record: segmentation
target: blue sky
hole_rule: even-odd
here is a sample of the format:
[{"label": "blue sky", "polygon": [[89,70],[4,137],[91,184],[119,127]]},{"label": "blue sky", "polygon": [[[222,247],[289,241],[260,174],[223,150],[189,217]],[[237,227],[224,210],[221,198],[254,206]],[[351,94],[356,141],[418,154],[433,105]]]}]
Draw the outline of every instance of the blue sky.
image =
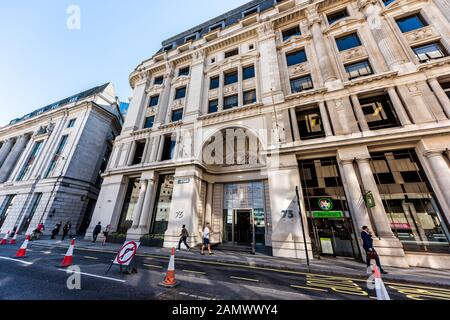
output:
[{"label": "blue sky", "polygon": [[[128,81],[128,76],[141,61],[150,57],[159,49],[162,41],[249,1],[246,0],[65,0],[16,0],[2,2],[0,6],[0,40],[3,46],[0,55],[0,126],[43,106],[94,86],[112,81],[121,100],[128,101],[131,91]],[[68,15],[67,8],[71,5],[77,5],[81,11],[81,28],[77,30],[68,30],[67,25]]]}]

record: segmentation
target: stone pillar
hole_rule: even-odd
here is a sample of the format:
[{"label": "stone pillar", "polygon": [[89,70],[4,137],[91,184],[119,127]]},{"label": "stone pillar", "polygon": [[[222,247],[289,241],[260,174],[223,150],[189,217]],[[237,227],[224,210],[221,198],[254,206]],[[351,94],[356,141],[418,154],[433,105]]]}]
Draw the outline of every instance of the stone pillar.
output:
[{"label": "stone pillar", "polygon": [[300,136],[298,124],[297,120],[297,116],[295,108],[292,108],[289,110],[290,114],[293,128],[294,138],[293,136],[293,141],[299,141],[301,140],[301,136]]},{"label": "stone pillar", "polygon": [[319,102],[319,107],[323,125],[326,137],[334,135],[333,134],[331,126],[330,119],[329,120],[327,109],[324,101],[320,101],[322,102]]},{"label": "stone pillar", "polygon": [[449,118],[450,120],[450,100],[436,78],[430,78],[432,79],[428,79],[428,82],[433,91],[442,107],[448,119]]},{"label": "stone pillar", "polygon": [[22,135],[17,141],[5,160],[0,170],[0,183],[7,181],[10,175],[14,168],[17,164],[21,155],[26,147],[30,139],[30,135]]},{"label": "stone pillar", "polygon": [[130,150],[128,154],[127,162],[127,166],[131,166],[133,163],[134,158],[137,145],[136,141],[132,141],[131,144]]},{"label": "stone pillar", "polygon": [[390,238],[394,238],[394,235],[391,229],[390,225],[378,188],[368,159],[358,159],[357,162],[358,166],[365,192],[372,192],[375,202],[376,206],[370,209],[370,211],[378,236],[383,238],[386,237]]},{"label": "stone pillar", "polygon": [[410,125],[412,123],[411,122],[407,113],[394,87],[391,87],[387,89],[388,93],[394,109],[397,115],[402,126]]},{"label": "stone pillar", "polygon": [[150,224],[149,226],[150,221],[153,197],[153,192],[155,183],[155,179],[153,178],[148,180],[148,184],[147,189],[145,194],[144,203],[142,211],[139,222],[138,230],[139,230],[140,235],[144,235],[149,232]]},{"label": "stone pillar", "polygon": [[361,106],[357,95],[351,95],[351,99],[356,116],[359,123],[361,127],[361,131],[365,132],[366,131],[370,131],[368,124]]},{"label": "stone pillar", "polygon": [[330,82],[336,81],[338,78],[332,65],[328,50],[323,36],[322,27],[321,29],[322,20],[319,16],[316,9],[316,5],[312,5],[308,11],[309,28],[311,32],[315,50],[316,50],[318,60],[320,65],[320,69],[322,74],[323,79],[325,83]]},{"label": "stone pillar", "polygon": [[[261,83],[262,103],[270,105],[273,103],[279,103],[284,102],[284,94],[283,94],[278,61],[278,57],[275,32],[271,21],[263,21],[258,28],[260,59]],[[273,102],[271,101],[273,96]]]},{"label": "stone pillar", "polygon": [[190,74],[189,93],[186,101],[184,113],[184,120],[188,122],[191,120],[195,121],[200,114],[201,108],[203,101],[203,91],[205,84],[204,68],[205,52],[202,50],[196,50],[192,55],[192,61]]},{"label": "stone pillar", "polygon": [[358,3],[359,9],[364,13],[370,30],[376,42],[377,43],[384,58],[391,70],[399,70],[398,66],[409,61],[401,46],[393,41],[390,34],[392,31],[390,27],[381,14],[382,10],[377,0],[359,0]]},{"label": "stone pillar", "polygon": [[3,164],[11,150],[14,144],[14,140],[10,138],[4,142],[1,149],[0,150],[0,168],[1,168]]},{"label": "stone pillar", "polygon": [[[447,161],[444,157],[444,151],[430,151],[425,154],[429,162],[431,169],[436,180],[440,190],[444,197],[448,206],[450,207],[450,169],[448,165]],[[450,221],[450,212],[445,212],[446,218]]]},{"label": "stone pillar", "polygon": [[167,63],[166,68],[167,75],[165,76],[163,91],[160,97],[160,100],[156,112],[155,119],[154,128],[158,128],[160,125],[165,123],[165,121],[169,107],[170,96],[172,91],[172,81],[175,75],[175,67],[173,64]]},{"label": "stone pillar", "polygon": [[132,229],[137,229],[139,225],[141,215],[144,202],[148,184],[148,180],[146,179],[141,179],[140,190],[138,200],[134,208],[133,215],[133,221],[132,226],[130,230],[128,230],[128,234],[132,234],[134,233]]},{"label": "stone pillar", "polygon": [[439,9],[440,9],[442,13],[450,23],[450,0],[434,0],[434,2]]},{"label": "stone pillar", "polygon": [[139,80],[135,84],[133,91],[133,95],[130,104],[127,116],[124,122],[122,133],[139,129],[143,120],[144,114],[146,108],[145,103],[147,94],[146,93],[148,82],[147,74],[143,73],[139,77]]},{"label": "stone pillar", "polygon": [[[207,222],[212,223],[212,215],[213,197],[214,183],[208,183],[207,186],[206,207],[205,205],[205,217],[204,221],[206,225]],[[201,228],[200,229],[205,226],[199,226]]]}]

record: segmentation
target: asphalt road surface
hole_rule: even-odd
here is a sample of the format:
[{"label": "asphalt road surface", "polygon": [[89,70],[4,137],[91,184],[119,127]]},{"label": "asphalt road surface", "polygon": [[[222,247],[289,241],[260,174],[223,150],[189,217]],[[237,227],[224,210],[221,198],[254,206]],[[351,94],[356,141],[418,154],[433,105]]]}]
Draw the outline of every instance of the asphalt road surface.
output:
[{"label": "asphalt road surface", "polygon": [[[369,289],[365,280],[262,268],[257,268],[202,261],[202,257],[198,252],[192,252],[192,259],[176,259],[176,278],[181,285],[173,289],[162,288],[157,284],[164,279],[169,257],[137,256],[138,273],[130,275],[121,274],[115,265],[107,275],[106,271],[114,258],[114,254],[80,249],[74,251],[74,265],[79,267],[80,289],[70,289],[67,284],[68,280],[73,284],[73,274],[59,267],[67,250],[54,247],[46,247],[31,243],[27,252],[27,257],[22,259],[13,258],[20,245],[0,247],[0,290],[3,294],[0,299],[11,300],[165,300],[365,300],[377,299],[375,290]],[[392,300],[450,300],[450,288],[427,286],[410,283],[398,283],[386,282],[385,284]]]}]

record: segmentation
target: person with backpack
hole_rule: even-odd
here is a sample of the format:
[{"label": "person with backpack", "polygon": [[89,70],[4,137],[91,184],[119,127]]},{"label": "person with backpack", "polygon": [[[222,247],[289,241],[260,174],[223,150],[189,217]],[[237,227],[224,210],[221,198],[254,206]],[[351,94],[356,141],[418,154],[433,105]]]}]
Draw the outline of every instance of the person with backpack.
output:
[{"label": "person with backpack", "polygon": [[62,221],[58,223],[57,223],[55,227],[52,231],[52,234],[51,239],[56,239],[56,237],[59,233],[60,230],[62,226]]},{"label": "person with backpack", "polygon": [[72,226],[70,221],[67,221],[63,228],[63,232],[62,239],[63,241],[68,234]]}]

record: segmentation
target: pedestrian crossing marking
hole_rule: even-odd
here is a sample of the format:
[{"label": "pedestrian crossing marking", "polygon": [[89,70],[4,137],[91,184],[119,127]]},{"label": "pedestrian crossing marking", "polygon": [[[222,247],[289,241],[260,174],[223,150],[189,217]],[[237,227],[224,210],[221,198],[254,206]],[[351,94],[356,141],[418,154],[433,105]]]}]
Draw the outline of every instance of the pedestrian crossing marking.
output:
[{"label": "pedestrian crossing marking", "polygon": [[346,294],[362,296],[368,296],[369,294],[365,291],[357,284],[350,280],[345,280],[343,279],[324,276],[308,275],[306,279],[307,285],[311,287],[322,288],[326,288],[330,289],[335,292]]}]

